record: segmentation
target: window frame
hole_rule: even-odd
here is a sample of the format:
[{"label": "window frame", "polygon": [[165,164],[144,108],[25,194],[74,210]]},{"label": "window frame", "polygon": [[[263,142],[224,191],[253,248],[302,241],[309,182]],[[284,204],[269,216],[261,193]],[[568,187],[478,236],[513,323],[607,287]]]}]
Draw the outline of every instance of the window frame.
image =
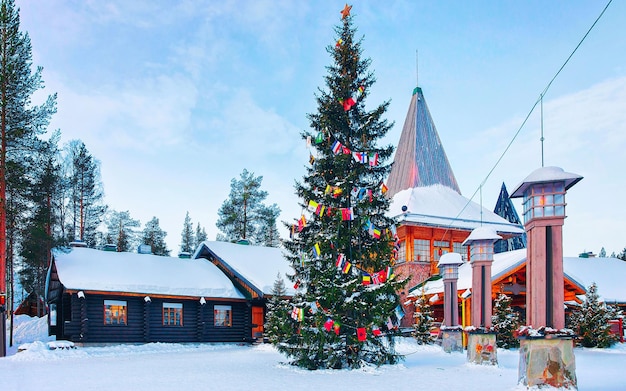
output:
[{"label": "window frame", "polygon": [[183,310],[184,308],[183,303],[163,302],[162,305],[162,326],[183,327]]},{"label": "window frame", "polygon": [[[222,328],[225,327],[232,327],[232,306],[228,305],[214,305],[214,327]],[[225,315],[221,315],[223,311]]]},{"label": "window frame", "polygon": [[[128,315],[128,302],[124,300],[117,300],[103,299],[103,322],[105,326],[128,326],[128,321],[127,317]],[[107,311],[110,311],[110,316],[107,317]],[[114,308],[118,311],[113,315]],[[117,318],[117,322],[113,321]]]}]

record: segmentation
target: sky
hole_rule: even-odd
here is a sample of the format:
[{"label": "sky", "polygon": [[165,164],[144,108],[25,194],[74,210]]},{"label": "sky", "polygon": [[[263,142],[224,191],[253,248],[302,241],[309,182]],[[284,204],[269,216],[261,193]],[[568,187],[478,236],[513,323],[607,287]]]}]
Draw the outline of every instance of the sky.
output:
[{"label": "sky", "polygon": [[[464,352],[445,353],[438,345],[417,345],[413,338],[400,338],[395,349],[406,357],[401,364],[348,370],[328,370],[308,371],[285,364],[286,359],[269,344],[252,345],[234,344],[177,344],[153,343],[136,346],[126,345],[112,345],[104,347],[80,347],[69,350],[49,350],[46,344],[51,339],[47,335],[47,318],[31,318],[21,314],[16,318],[15,345],[8,350],[8,357],[0,359],[3,390],[11,391],[32,390],[90,390],[131,389],[137,391],[175,389],[213,389],[217,381],[222,390],[271,390],[284,389],[317,391],[330,389],[351,390],[412,390],[417,383],[420,389],[461,389],[465,391],[520,391],[528,389],[518,383],[519,350],[497,349],[498,366],[469,364]],[[626,362],[626,345],[619,343],[608,349],[574,348],[577,384],[580,390],[616,391],[624,389],[623,367]],[[18,347],[27,349],[16,354]],[[53,347],[62,343],[52,341]],[[33,367],[38,375],[33,377]]]},{"label": "sky", "polygon": [[[281,210],[280,220],[291,223],[302,214],[293,184],[304,176],[310,154],[300,134],[309,127],[307,114],[316,112],[315,93],[325,87],[326,67],[332,63],[326,48],[335,44],[343,1],[121,1],[15,0],[20,9],[21,27],[31,38],[34,65],[43,67],[44,88],[32,100],[41,103],[47,94],[57,93],[57,112],[52,119],[49,130],[61,129],[62,143],[79,138],[100,163],[106,203],[114,210],[127,211],[143,225],[156,216],[174,256],[179,251],[185,214],[205,228],[211,241],[217,233],[217,211],[229,195],[231,179],[238,178],[244,169],[263,177],[262,189],[268,191],[267,204],[277,203]],[[605,1],[396,1],[354,1],[351,15],[377,81],[368,93],[367,109],[391,101],[385,118],[395,124],[380,145],[397,145],[414,87],[419,83],[463,195],[493,211],[502,182],[511,192],[530,173],[541,166],[541,125],[543,121],[544,163],[585,177],[568,192],[564,237],[564,256],[575,256],[584,251],[619,253],[625,248],[624,225],[626,210],[623,206],[626,130],[626,36],[623,27],[626,2],[613,2],[543,96],[543,105],[535,105],[547,86],[603,10]]]}]

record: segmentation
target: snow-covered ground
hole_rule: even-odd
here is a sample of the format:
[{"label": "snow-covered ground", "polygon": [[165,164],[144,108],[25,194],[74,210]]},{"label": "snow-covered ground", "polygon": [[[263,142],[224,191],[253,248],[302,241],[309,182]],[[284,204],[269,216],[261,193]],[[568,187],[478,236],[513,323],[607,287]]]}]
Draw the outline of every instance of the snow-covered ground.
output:
[{"label": "snow-covered ground", "polygon": [[[139,391],[170,390],[325,390],[461,390],[465,391],[508,390],[524,390],[517,383],[519,352],[498,349],[498,366],[480,366],[467,363],[465,354],[458,353],[446,354],[437,346],[418,346],[409,337],[399,340],[398,351],[406,356],[405,362],[399,365],[335,371],[309,371],[298,369],[284,363],[285,358],[269,345],[203,344],[148,344],[139,346],[119,345],[104,347],[81,347],[69,350],[49,350],[46,345],[47,341],[45,319],[33,319],[20,315],[16,320],[15,345],[9,349],[9,356],[0,360],[0,391],[55,390],[128,390]],[[626,344],[620,344],[610,349],[575,349],[579,390],[626,390]],[[28,349],[18,353],[17,347],[25,344]]]}]

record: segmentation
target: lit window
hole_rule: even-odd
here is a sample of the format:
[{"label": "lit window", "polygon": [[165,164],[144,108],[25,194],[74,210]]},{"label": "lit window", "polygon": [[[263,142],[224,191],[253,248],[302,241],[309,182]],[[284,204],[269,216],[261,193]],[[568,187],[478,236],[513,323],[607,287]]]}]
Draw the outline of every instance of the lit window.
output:
[{"label": "lit window", "polygon": [[219,305],[214,305],[214,325],[217,327],[232,327],[232,310],[231,306]]},{"label": "lit window", "polygon": [[109,300],[104,300],[104,325],[127,325],[127,301]]},{"label": "lit window", "polygon": [[524,195],[523,205],[524,209],[524,218],[525,222],[535,218],[558,216],[565,216],[565,202],[564,197],[565,191],[563,182],[551,183],[539,184],[529,187],[526,191]]},{"label": "lit window", "polygon": [[182,303],[163,303],[163,325],[182,326],[183,307]]},{"label": "lit window", "polygon": [[420,262],[430,262],[430,240],[416,239],[414,241],[414,255],[415,261]]}]

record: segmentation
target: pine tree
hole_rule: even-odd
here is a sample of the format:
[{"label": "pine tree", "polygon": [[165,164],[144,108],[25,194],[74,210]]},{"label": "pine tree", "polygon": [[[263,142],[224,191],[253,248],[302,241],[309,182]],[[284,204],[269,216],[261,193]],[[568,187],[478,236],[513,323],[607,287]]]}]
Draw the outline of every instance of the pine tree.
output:
[{"label": "pine tree", "polygon": [[607,254],[605,249],[606,248],[602,247],[599,253],[599,257],[602,258],[606,258]]},{"label": "pine tree", "polygon": [[[24,218],[24,226],[19,254],[21,259],[21,266],[19,270],[20,285],[30,293],[34,292],[39,297],[45,297],[45,283],[47,272],[51,259],[51,249],[58,243],[54,236],[53,227],[57,224],[55,212],[55,195],[59,181],[59,171],[56,159],[56,145],[58,134],[55,134],[50,142],[42,142],[40,147],[40,161],[31,168],[29,175],[33,181],[25,193],[26,197],[29,201],[28,213]],[[44,312],[38,312],[41,316]]]},{"label": "pine tree", "polygon": [[434,342],[431,334],[431,329],[433,326],[434,319],[432,315],[432,309],[424,293],[422,291],[422,296],[417,300],[416,304],[415,315],[414,314],[415,319],[413,335],[419,344],[430,344]]},{"label": "pine tree", "polygon": [[235,242],[241,239],[248,240],[254,242],[259,242],[257,235],[260,229],[261,219],[261,213],[265,208],[263,202],[267,196],[267,192],[260,189],[263,176],[256,176],[244,169],[240,176],[240,180],[234,179],[231,180],[231,188],[229,196],[224,202],[218,211],[218,220],[216,224],[218,229],[224,234],[219,236],[224,238],[228,241]]},{"label": "pine tree", "polygon": [[260,227],[258,237],[262,245],[270,247],[278,247],[280,244],[280,237],[277,226],[277,221],[280,213],[280,209],[276,204],[272,204],[271,206],[263,208],[260,212]]},{"label": "pine tree", "polygon": [[500,294],[495,301],[494,304],[492,319],[492,324],[496,334],[497,347],[508,349],[519,347],[519,341],[515,336],[515,332],[520,326],[519,314],[511,307],[512,299],[504,294]]},{"label": "pine tree", "polygon": [[181,243],[180,250],[181,252],[192,253],[194,250],[194,244],[195,240],[194,236],[193,227],[190,216],[187,210],[183,225],[183,229],[181,233]]},{"label": "pine tree", "polygon": [[272,296],[267,305],[266,322],[264,326],[264,333],[268,338],[269,342],[276,346],[291,337],[292,328],[290,324],[291,320],[286,322],[285,319],[288,315],[290,311],[289,299],[285,297],[286,293],[285,283],[279,272],[274,283],[272,291]]},{"label": "pine tree", "polygon": [[626,261],[626,246],[622,251],[622,252],[617,255],[616,258]]},{"label": "pine tree", "polygon": [[[7,281],[10,288],[13,282],[13,256],[18,246],[19,229],[21,228],[20,209],[11,209],[11,199],[18,202],[20,188],[11,178],[12,173],[21,171],[27,174],[25,159],[29,159],[36,149],[37,136],[45,132],[51,116],[56,110],[56,95],[48,96],[45,102],[39,106],[32,106],[32,94],[44,87],[41,76],[42,68],[38,67],[33,71],[31,42],[28,34],[20,31],[20,23],[19,10],[15,6],[14,0],[1,0],[0,5],[0,295],[5,296],[7,292]],[[5,319],[5,306],[0,303],[0,318]],[[5,338],[6,331],[3,327],[0,331],[0,338]],[[21,184],[22,180],[14,175],[13,178]],[[4,349],[0,349],[0,357],[5,355]]]},{"label": "pine tree", "polygon": [[151,250],[154,255],[166,256],[170,256],[170,251],[167,247],[165,240],[167,233],[161,229],[159,223],[159,218],[153,217],[144,227],[142,240],[143,244],[151,245]]},{"label": "pine tree", "polygon": [[611,306],[600,303],[596,285],[594,282],[587,290],[586,297],[580,308],[573,311],[569,319],[569,326],[578,336],[578,343],[585,347],[593,347],[606,348],[611,346],[617,341],[618,337],[610,332],[610,326],[609,321],[617,318],[617,310]]},{"label": "pine tree", "polygon": [[117,248],[117,252],[131,252],[137,244],[137,233],[133,228],[141,226],[139,221],[130,217],[129,211],[118,212],[112,209],[108,214],[106,223],[108,231],[107,233],[107,237],[110,242],[116,244]]},{"label": "pine tree", "polygon": [[103,202],[104,193],[100,175],[100,163],[91,155],[82,141],[78,140],[72,140],[65,147],[65,169],[67,192],[67,204],[68,219],[66,231],[67,241],[84,241],[88,247],[94,248],[96,244],[96,233],[105,215],[107,209]]},{"label": "pine tree", "polygon": [[[325,79],[328,91],[319,90],[317,112],[308,115],[311,130],[302,133],[303,139],[315,140],[307,174],[295,187],[303,209],[308,208],[307,216],[302,216],[292,229],[294,236],[284,243],[295,274],[289,278],[299,286],[292,300],[292,333],[295,337],[278,345],[278,350],[290,357],[294,365],[310,369],[331,368],[356,368],[366,364],[380,365],[398,362],[402,357],[395,352],[394,341],[403,312],[396,292],[406,283],[387,271],[391,264],[395,233],[394,221],[386,215],[390,201],[382,194],[381,185],[391,167],[384,164],[391,156],[394,147],[378,147],[377,142],[393,126],[381,118],[388,106],[388,101],[367,112],[364,100],[376,79],[368,70],[371,60],[362,58],[361,40],[355,41],[350,11],[335,30],[339,39],[336,45],[329,46],[328,51],[334,60]],[[380,329],[387,330],[381,336]]]}]

